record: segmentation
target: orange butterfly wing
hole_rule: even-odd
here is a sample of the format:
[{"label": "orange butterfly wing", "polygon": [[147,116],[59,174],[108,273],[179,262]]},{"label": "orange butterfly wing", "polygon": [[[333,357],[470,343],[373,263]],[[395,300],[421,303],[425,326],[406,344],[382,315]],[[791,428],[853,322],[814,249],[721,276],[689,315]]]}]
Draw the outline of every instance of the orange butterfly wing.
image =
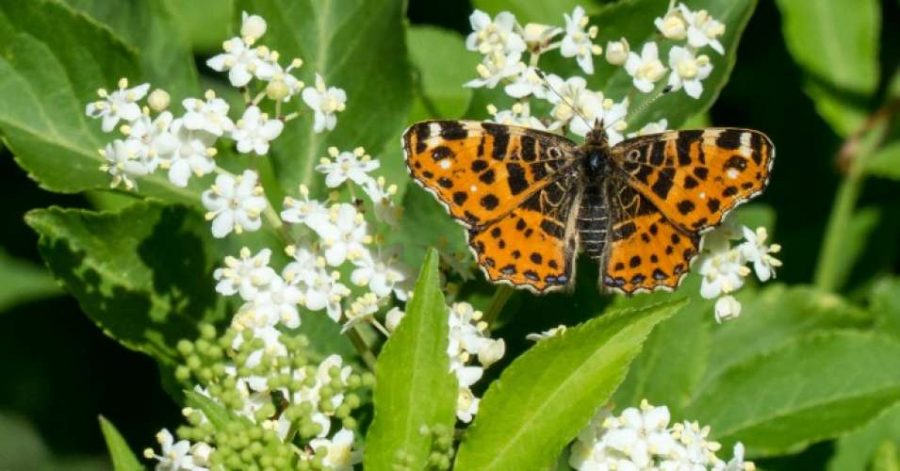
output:
[{"label": "orange butterfly wing", "polygon": [[718,225],[731,209],[762,192],[768,182],[774,158],[774,147],[768,137],[758,131],[734,128],[709,128],[704,130],[686,131],[672,131],[629,139],[613,147],[611,151],[611,159],[631,177],[628,182],[662,212],[668,220],[687,232],[701,232]]},{"label": "orange butterfly wing", "polygon": [[415,180],[432,193],[445,205],[451,215],[468,228],[469,243],[482,269],[491,281],[504,282],[540,293],[568,286],[574,274],[574,257],[577,252],[577,236],[572,215],[577,206],[578,199],[572,190],[577,180],[573,166],[576,147],[571,141],[556,135],[522,127],[472,121],[425,121],[412,126],[404,133],[403,142],[408,170]]}]

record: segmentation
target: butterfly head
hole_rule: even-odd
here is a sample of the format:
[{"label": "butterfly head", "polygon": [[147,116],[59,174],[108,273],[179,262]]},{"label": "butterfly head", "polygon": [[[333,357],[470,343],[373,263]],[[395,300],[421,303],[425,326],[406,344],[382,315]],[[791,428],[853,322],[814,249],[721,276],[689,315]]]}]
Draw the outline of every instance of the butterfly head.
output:
[{"label": "butterfly head", "polygon": [[598,147],[605,150],[608,146],[608,141],[603,118],[598,120],[595,120],[593,128],[586,134],[585,146],[592,147]]}]

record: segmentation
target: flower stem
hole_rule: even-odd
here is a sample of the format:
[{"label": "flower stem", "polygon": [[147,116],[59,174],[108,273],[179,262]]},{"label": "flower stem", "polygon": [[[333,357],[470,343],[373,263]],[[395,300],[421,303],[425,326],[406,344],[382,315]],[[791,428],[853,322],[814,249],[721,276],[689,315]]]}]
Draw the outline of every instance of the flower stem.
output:
[{"label": "flower stem", "polygon": [[849,137],[844,143],[838,157],[838,163],[846,169],[845,178],[840,184],[826,230],[815,275],[815,287],[826,292],[834,292],[840,290],[854,260],[848,260],[847,244],[852,231],[852,220],[857,201],[862,190],[867,160],[882,143],[891,116],[896,109],[896,104],[890,103],[869,117],[859,130]]},{"label": "flower stem", "polygon": [[369,370],[373,371],[375,370],[376,358],[367,344],[358,331],[356,326],[346,332],[354,347],[357,351]]},{"label": "flower stem", "polygon": [[513,288],[503,285],[499,285],[491,300],[491,303],[483,318],[483,320],[489,324],[493,324],[497,318],[507,302],[515,292]]}]

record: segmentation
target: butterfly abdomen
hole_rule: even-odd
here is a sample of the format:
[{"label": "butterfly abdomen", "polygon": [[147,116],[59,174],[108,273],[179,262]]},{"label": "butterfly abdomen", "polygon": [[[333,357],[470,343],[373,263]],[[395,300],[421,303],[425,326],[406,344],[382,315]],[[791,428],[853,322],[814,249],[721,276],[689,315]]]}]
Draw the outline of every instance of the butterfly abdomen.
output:
[{"label": "butterfly abdomen", "polygon": [[583,195],[580,210],[578,216],[578,228],[581,247],[585,254],[596,259],[602,258],[606,250],[607,235],[609,224],[609,212],[602,194],[600,185],[593,184],[587,186]]}]

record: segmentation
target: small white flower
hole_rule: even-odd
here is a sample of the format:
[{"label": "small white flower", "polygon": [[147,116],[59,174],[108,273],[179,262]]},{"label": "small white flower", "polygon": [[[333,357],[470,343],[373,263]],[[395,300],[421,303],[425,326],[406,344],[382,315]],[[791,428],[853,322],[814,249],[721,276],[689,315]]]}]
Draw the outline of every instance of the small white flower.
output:
[{"label": "small white flower", "polygon": [[277,138],[282,132],[285,123],[278,119],[269,119],[267,114],[261,112],[257,106],[248,106],[242,117],[236,124],[231,136],[237,143],[237,148],[239,152],[244,153],[254,152],[258,155],[265,155],[269,149],[269,142]]},{"label": "small white flower", "polygon": [[[602,114],[598,117],[602,119],[608,139],[609,145],[616,145],[624,139],[623,132],[627,128],[627,123],[624,118],[627,114],[629,104],[628,97],[617,103],[608,98],[603,100],[602,105]],[[581,131],[573,125],[573,133]]]},{"label": "small white flower", "polygon": [[321,463],[328,469],[336,471],[352,471],[355,464],[362,462],[362,451],[353,449],[354,443],[354,435],[352,431],[346,429],[342,429],[331,439],[317,438],[310,441],[309,447],[315,450],[325,448],[327,451]]},{"label": "small white flower", "polygon": [[605,56],[607,60],[610,64],[619,66],[624,65],[630,54],[630,47],[626,38],[622,37],[621,40],[615,41],[609,41],[607,44]]},{"label": "small white flower", "polygon": [[283,221],[290,223],[317,224],[323,224],[327,222],[329,215],[329,211],[320,201],[309,198],[309,189],[304,185],[300,185],[301,201],[290,197],[285,197],[284,202],[284,209],[280,214]]},{"label": "small white flower", "polygon": [[200,130],[205,131],[216,136],[221,136],[225,133],[233,130],[234,124],[228,116],[229,106],[227,102],[221,98],[217,98],[213,91],[208,91],[205,97],[205,101],[194,98],[188,98],[183,100],[182,104],[186,111],[183,117],[184,126],[189,130]]},{"label": "small white flower", "polygon": [[256,304],[255,309],[261,316],[269,320],[268,325],[280,323],[289,328],[296,328],[300,326],[300,319],[297,307],[306,297],[297,286],[287,283],[280,277],[274,276],[262,295],[253,300]]},{"label": "small white flower", "polygon": [[527,340],[535,341],[539,341],[548,338],[564,334],[568,326],[561,324],[560,325],[539,333],[531,333],[526,335]]},{"label": "small white flower", "polygon": [[322,240],[322,244],[325,249],[325,258],[329,266],[338,266],[348,259],[352,260],[361,256],[367,251],[365,245],[371,242],[371,237],[368,233],[368,227],[363,215],[358,212],[354,206],[346,203],[340,203],[332,206],[329,210],[329,216],[327,221],[317,221],[307,220],[307,225],[317,233]]},{"label": "small white flower", "polygon": [[239,234],[245,230],[250,231],[258,230],[262,225],[260,216],[267,206],[267,202],[263,194],[262,187],[258,185],[258,175],[250,170],[245,170],[243,174],[236,177],[225,174],[217,176],[215,183],[210,190],[204,191],[201,198],[205,208],[209,211],[206,215],[207,220],[212,220],[212,232],[215,238],[223,238],[233,231]]},{"label": "small white flower", "polygon": [[251,15],[246,12],[242,12],[241,37],[249,44],[253,44],[258,39],[265,34],[267,27],[266,21],[261,16],[255,15]]},{"label": "small white flower", "polygon": [[666,72],[666,68],[663,65],[658,56],[658,48],[656,42],[647,42],[643,47],[640,56],[633,52],[629,53],[625,66],[626,71],[633,77],[633,82],[636,88],[644,93],[648,93],[652,91],[654,87],[654,83],[660,80]]},{"label": "small white flower", "polygon": [[745,261],[738,250],[727,250],[729,251],[705,254],[700,262],[698,273],[702,276],[700,295],[707,299],[715,299],[721,295],[733,292],[743,286],[744,279],[751,271],[744,265]]},{"label": "small white flower", "polygon": [[334,160],[327,158],[322,158],[319,165],[315,169],[320,172],[326,174],[326,185],[331,188],[339,186],[349,179],[358,185],[365,187],[373,178],[368,174],[380,167],[379,161],[366,154],[362,147],[358,147],[352,152],[339,152],[337,148],[332,147],[328,149],[329,154]]},{"label": "small white flower", "polygon": [[269,98],[276,101],[280,100],[284,102],[288,102],[296,95],[300,94],[305,84],[290,73],[292,69],[298,67],[303,62],[299,59],[295,59],[287,69],[283,69],[278,63],[273,64],[275,71],[266,88],[266,93]]},{"label": "small white flower", "polygon": [[535,54],[539,54],[551,48],[551,42],[554,37],[564,30],[561,28],[543,24],[529,23],[524,26],[522,32],[522,36],[526,44],[528,50]]},{"label": "small white flower", "polygon": [[546,130],[545,126],[538,118],[531,115],[528,101],[514,103],[510,110],[499,110],[493,105],[488,105],[488,113],[492,115],[491,121],[502,124],[528,127],[541,130]]},{"label": "small white flower", "polygon": [[336,113],[344,111],[347,99],[345,90],[334,87],[326,87],[324,80],[317,72],[315,87],[306,87],[302,92],[302,97],[304,101],[314,112],[314,132],[318,133],[328,130],[332,130],[336,125]]},{"label": "small white flower", "polygon": [[708,56],[702,55],[695,57],[694,53],[689,49],[678,46],[673,46],[669,52],[669,66],[672,70],[668,83],[674,90],[678,90],[683,87],[688,95],[694,98],[699,98],[703,91],[703,87],[701,81],[705,79],[710,75],[712,68]]},{"label": "small white flower", "polygon": [[467,87],[477,88],[481,87],[494,88],[501,80],[514,77],[521,75],[526,68],[526,64],[521,61],[521,52],[514,52],[506,54],[501,52],[492,52],[484,57],[482,61],[476,68],[479,78],[469,81],[463,85]]},{"label": "small white flower", "polygon": [[588,90],[586,81],[583,77],[575,76],[565,80],[555,75],[548,75],[547,80],[551,88],[557,92],[547,96],[548,100],[555,105],[551,112],[552,117],[557,121],[558,125],[564,125],[571,124],[573,132],[583,136],[590,130],[603,112],[603,97],[601,93]]},{"label": "small white flower", "polygon": [[141,108],[136,102],[142,99],[148,92],[150,85],[146,83],[129,89],[127,79],[121,78],[118,84],[119,89],[109,94],[104,88],[97,91],[101,100],[86,105],[86,115],[92,118],[99,118],[103,121],[101,127],[104,132],[111,132],[121,119],[129,123],[141,117]]},{"label": "small white flower", "polygon": [[357,286],[367,286],[372,293],[382,298],[387,297],[393,292],[399,300],[404,300],[406,291],[401,284],[407,279],[404,272],[392,266],[388,263],[376,257],[366,250],[361,256],[354,259],[352,263],[356,266],[351,275],[351,282]]},{"label": "small white flower", "polygon": [[365,322],[369,322],[374,318],[374,314],[379,310],[379,297],[370,292],[363,295],[355,299],[350,305],[345,313],[346,321],[341,331],[343,333],[360,323]]},{"label": "small white flower", "polygon": [[501,12],[492,20],[489,15],[482,11],[476,9],[470,16],[470,21],[473,31],[466,37],[466,46],[468,50],[477,51],[484,55],[499,54],[504,55],[524,52],[526,46],[525,41],[515,30],[517,23],[514,15],[508,12]]},{"label": "small white flower", "polygon": [[149,458],[156,458],[158,462],[155,468],[158,471],[204,471],[207,469],[196,465],[191,454],[191,447],[190,442],[186,440],[182,440],[175,442],[171,433],[166,429],[162,429],[156,436],[157,441],[160,445],[161,451],[161,455],[155,455],[151,449],[145,451],[145,456]]},{"label": "small white flower", "polygon": [[469,388],[462,387],[458,389],[457,406],[457,410],[456,414],[458,419],[464,423],[468,423],[471,422],[478,411],[480,399],[476,397]]},{"label": "small white flower", "polygon": [[591,42],[597,36],[598,30],[596,26],[585,29],[588,25],[589,19],[585,14],[584,10],[581,6],[577,6],[571,15],[564,14],[565,22],[565,35],[561,41],[560,52],[563,57],[575,57],[578,64],[585,73],[589,74],[593,74],[593,55],[598,55],[602,54],[602,49],[599,45],[595,45]]},{"label": "small white flower", "polygon": [[535,67],[528,67],[515,77],[514,81],[504,87],[505,94],[515,98],[523,98],[532,95],[538,98],[545,98],[548,92],[545,87],[545,82],[538,74]]},{"label": "small white flower", "polygon": [[506,350],[505,341],[502,339],[488,339],[486,338],[479,348],[478,353],[478,360],[485,369],[500,360],[505,354]]},{"label": "small white flower", "polygon": [[171,154],[177,148],[178,142],[172,131],[171,126],[174,121],[171,113],[166,111],[159,114],[154,120],[147,114],[143,115],[128,126],[122,126],[129,138],[139,140],[146,148],[144,160],[150,172],[154,172],[161,161],[161,158]]},{"label": "small white flower", "polygon": [[402,320],[405,316],[405,312],[398,307],[395,306],[388,311],[385,316],[385,326],[389,332],[394,332],[399,325]]},{"label": "small white flower", "polygon": [[243,247],[240,251],[240,259],[228,255],[224,260],[226,266],[216,269],[213,273],[214,279],[218,281],[216,291],[223,295],[228,296],[238,294],[246,301],[253,301],[260,292],[266,288],[273,279],[277,277],[277,273],[269,265],[272,250],[264,249],[253,256],[249,248]]},{"label": "small white flower", "polygon": [[683,40],[687,35],[687,25],[680,9],[670,9],[663,18],[657,18],[654,20],[654,24],[664,37],[675,40]]},{"label": "small white flower", "polygon": [[247,85],[254,76],[262,80],[269,80],[275,72],[268,50],[264,48],[252,48],[241,38],[235,37],[223,42],[223,48],[224,52],[211,58],[207,62],[207,66],[218,72],[228,71],[230,84],[235,87],[242,87]]},{"label": "small white flower", "polygon": [[378,178],[368,180],[363,187],[366,194],[373,203],[374,213],[377,219],[391,226],[396,226],[399,222],[402,212],[402,208],[395,205],[392,198],[398,193],[398,185],[392,184],[388,186],[384,177],[379,176]]},{"label": "small white flower", "polygon": [[330,274],[325,270],[326,264],[324,258],[305,248],[294,248],[292,254],[294,261],[287,265],[283,272],[284,279],[289,283],[297,286],[303,295],[301,302],[308,310],[314,311],[326,310],[327,315],[337,323],[340,319],[342,312],[341,301],[350,294],[350,290],[344,285],[339,282],[339,276],[337,272]]},{"label": "small white flower", "polygon": [[136,186],[134,177],[148,175],[152,170],[147,160],[148,148],[142,141],[135,139],[116,139],[99,152],[105,160],[104,164],[100,166],[100,170],[109,174],[111,178],[111,187],[115,188],[120,184],[124,183],[125,187],[130,190]]},{"label": "small white flower", "polygon": [[746,260],[753,263],[755,273],[760,281],[764,282],[775,277],[775,268],[782,266],[782,262],[770,254],[778,254],[782,247],[778,244],[766,245],[768,235],[765,227],[758,227],[755,232],[744,226],[742,230],[745,242],[740,244],[738,248]]},{"label": "small white flower", "polygon": [[706,10],[700,10],[696,12],[691,12],[682,2],[678,7],[687,25],[687,39],[690,46],[697,49],[708,45],[720,54],[724,54],[724,47],[717,38],[724,34],[725,29],[725,25],[711,17]]},{"label": "small white flower", "polygon": [[716,321],[720,323],[729,320],[739,317],[741,310],[741,305],[732,295],[727,295],[718,299],[715,304],[714,311]]},{"label": "small white flower", "polygon": [[202,176],[214,171],[216,167],[214,156],[216,151],[213,145],[215,141],[214,135],[204,131],[195,131],[188,129],[183,119],[175,119],[170,128],[175,139],[162,155],[164,168],[168,167],[168,179],[175,185],[179,187],[186,187],[191,175]]}]

